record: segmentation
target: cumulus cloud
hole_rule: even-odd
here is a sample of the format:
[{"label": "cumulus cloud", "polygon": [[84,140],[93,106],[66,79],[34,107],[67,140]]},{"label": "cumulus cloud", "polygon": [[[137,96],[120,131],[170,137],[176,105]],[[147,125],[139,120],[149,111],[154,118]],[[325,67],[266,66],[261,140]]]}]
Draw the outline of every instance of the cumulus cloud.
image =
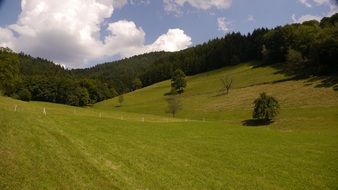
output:
[{"label": "cumulus cloud", "polygon": [[[115,7],[124,6],[127,0],[60,0],[56,1],[52,0],[22,0],[21,5],[22,11],[16,23],[4,28],[0,28],[0,46],[4,46],[9,47],[17,52],[22,51],[29,54],[50,59],[60,64],[64,64],[68,67],[84,67],[91,60],[96,60],[101,58],[115,56],[126,57],[141,53],[152,51],[176,51],[187,48],[191,45],[191,38],[179,29],[169,30],[168,33],[161,35],[153,44],[145,44],[145,32],[132,21],[123,20],[107,24],[107,36],[101,36],[101,27],[105,19],[111,17]],[[137,1],[143,3],[147,3],[147,0],[134,0],[133,3]]]},{"label": "cumulus cloud", "polygon": [[5,28],[1,28],[0,26],[0,47],[12,47],[14,46],[13,41],[14,43],[15,38],[11,30]]},{"label": "cumulus cloud", "polygon": [[152,44],[147,47],[147,51],[155,51],[160,49],[161,50],[168,51],[172,52],[177,50],[178,49],[183,49],[191,45],[191,38],[185,34],[183,30],[179,29],[169,29],[167,33],[162,35]]},{"label": "cumulus cloud", "polygon": [[329,7],[329,11],[328,12],[321,15],[311,15],[309,14],[303,15],[297,18],[295,14],[292,15],[292,21],[295,23],[300,23],[311,20],[316,20],[320,21],[322,18],[326,16],[329,17],[337,13],[338,13],[338,1],[336,0],[297,0],[306,6],[311,8],[312,7],[312,3],[317,4],[315,5],[320,6],[324,5]]},{"label": "cumulus cloud", "polygon": [[104,39],[105,52],[108,56],[110,51],[114,51],[123,57],[127,57],[138,54],[155,51],[167,51],[171,52],[187,48],[192,44],[190,37],[185,34],[183,30],[179,29],[169,29],[167,33],[160,36],[152,44],[144,45],[145,39],[145,33],[141,27],[137,27],[134,22],[123,20],[113,23],[109,24],[108,29],[111,34]]},{"label": "cumulus cloud", "polygon": [[321,16],[311,15],[304,15],[297,18],[295,14],[293,14],[292,17],[293,22],[296,23],[302,23],[306,21],[315,20],[320,21],[322,17]]},{"label": "cumulus cloud", "polygon": [[217,17],[218,30],[221,31],[225,32],[226,33],[231,31],[232,30],[231,27],[231,22],[229,21],[224,17],[219,17],[218,19]]},{"label": "cumulus cloud", "polygon": [[175,12],[173,13],[179,14],[182,12],[181,9],[185,4],[188,4],[193,7],[197,9],[203,10],[207,10],[213,8],[222,9],[226,9],[230,7],[231,5],[231,1],[233,0],[163,0],[164,5],[164,9],[169,12]]},{"label": "cumulus cloud", "polygon": [[117,53],[123,56],[123,57],[130,56],[134,54],[137,54],[143,47],[145,35],[145,33],[142,28],[138,28],[135,23],[130,21],[123,20],[114,23],[110,23],[107,29],[110,33],[110,35],[106,36],[104,41],[105,45],[105,54],[108,55],[110,50],[111,51]]}]

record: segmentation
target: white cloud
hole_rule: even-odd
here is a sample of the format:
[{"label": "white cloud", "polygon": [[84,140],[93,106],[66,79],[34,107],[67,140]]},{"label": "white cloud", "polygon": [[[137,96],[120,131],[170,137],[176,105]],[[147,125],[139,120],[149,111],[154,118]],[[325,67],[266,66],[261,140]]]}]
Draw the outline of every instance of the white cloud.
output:
[{"label": "white cloud", "polygon": [[150,0],[130,0],[130,4],[135,5],[142,4],[146,5],[150,4]]},{"label": "white cloud", "polygon": [[128,2],[128,0],[114,0],[113,3],[114,8],[121,8],[127,4]]},{"label": "white cloud", "polygon": [[337,0],[336,4],[330,4],[330,10],[327,15],[327,16],[331,16],[337,13],[338,13],[338,5],[337,7],[338,2]]},{"label": "white cloud", "polygon": [[[105,57],[110,57],[118,55],[122,57],[153,51],[159,51],[163,50],[172,51],[177,51],[186,48],[191,45],[191,39],[181,30],[169,30],[167,34],[162,35],[152,44],[145,44],[145,33],[141,27],[137,27],[134,22],[123,20],[112,23],[107,23],[107,30],[109,34],[102,39],[101,34],[101,26],[105,24],[103,20],[112,16],[114,10],[114,6],[121,6],[128,1],[120,0],[116,1],[108,0],[29,0],[22,0],[21,4],[22,10],[16,23],[6,28],[0,28],[0,46],[4,46],[9,47],[17,52],[22,51],[29,54],[50,59],[60,64],[66,65],[69,67],[84,67],[91,60],[98,60]],[[147,0],[139,0],[138,2],[147,2]],[[161,38],[161,43],[157,42]],[[162,37],[167,35],[167,38]]]},{"label": "white cloud", "polygon": [[295,14],[293,14],[292,17],[293,22],[296,23],[302,23],[306,21],[315,20],[320,21],[322,17],[321,16],[311,15],[305,15],[301,16],[298,18],[297,19]]},{"label": "white cloud", "polygon": [[217,17],[218,30],[221,31],[225,32],[226,33],[231,31],[232,30],[231,27],[231,22],[229,21],[224,17],[219,17],[218,19]]},{"label": "white cloud", "polygon": [[312,8],[312,4],[309,3],[308,0],[298,0],[299,2],[305,5],[305,6],[310,8],[311,6]]},{"label": "white cloud", "polygon": [[[128,0],[113,0],[113,7],[116,8],[121,8],[128,4]],[[142,4],[146,5],[150,4],[150,0],[129,0],[129,3],[132,5],[137,5]]]},{"label": "white cloud", "polygon": [[[311,20],[316,20],[320,21],[324,16],[329,17],[335,14],[336,13],[338,13],[338,6],[337,8],[338,1],[336,0],[331,0],[333,1],[327,0],[311,0],[318,6],[325,5],[329,7],[329,11],[328,12],[321,15],[311,15],[309,14],[303,15],[298,18],[297,19],[295,14],[292,15],[292,19],[294,23],[300,23]],[[309,3],[310,0],[297,0],[300,2],[304,4],[308,7],[312,7],[312,4]]]},{"label": "white cloud", "polygon": [[176,3],[175,0],[163,0],[164,6],[164,10],[168,12],[174,13],[176,17],[177,16],[181,16],[182,15],[182,11],[179,5],[179,4]]},{"label": "white cloud", "polygon": [[330,0],[312,0],[318,5],[329,4],[330,2]]},{"label": "white cloud", "polygon": [[253,15],[248,15],[248,16],[247,20],[250,21],[255,21],[255,19]]},{"label": "white cloud", "polygon": [[0,47],[13,47],[13,43],[15,39],[15,38],[11,30],[5,28],[1,28],[0,26]]},{"label": "white cloud", "polygon": [[181,12],[181,7],[182,7],[186,4],[188,4],[193,7],[197,9],[203,10],[207,10],[213,8],[222,9],[226,9],[230,7],[231,5],[232,0],[163,0],[164,5],[164,9],[169,12],[175,12],[173,13],[180,14]]},{"label": "white cloud", "polygon": [[178,49],[184,49],[192,44],[191,39],[190,37],[185,34],[183,30],[179,29],[169,29],[167,33],[162,35],[152,44],[147,47],[147,51],[155,51],[160,49],[161,50],[168,51],[172,52],[177,50]]},{"label": "white cloud", "polygon": [[307,7],[311,8],[313,5],[311,4],[317,4],[315,5],[320,6],[326,4],[330,4],[330,0],[298,0],[299,2],[303,4]]},{"label": "white cloud", "polygon": [[145,33],[142,28],[138,28],[135,23],[130,21],[123,20],[113,23],[109,24],[108,29],[107,29],[110,33],[110,35],[106,36],[104,42],[104,47],[105,55],[108,56],[112,52],[114,52],[114,54],[118,54],[122,57],[128,57],[137,54],[147,52],[144,49]]},{"label": "white cloud", "polygon": [[152,44],[144,45],[145,38],[145,34],[142,28],[137,28],[134,22],[126,21],[119,21],[109,25],[108,30],[112,33],[105,38],[105,47],[106,55],[109,55],[109,51],[112,51],[116,52],[123,57],[129,57],[138,54],[155,51],[166,51],[173,52],[179,50],[184,49],[188,47],[192,44],[190,37],[185,34],[183,30],[179,29],[169,29],[167,33],[160,36]]}]

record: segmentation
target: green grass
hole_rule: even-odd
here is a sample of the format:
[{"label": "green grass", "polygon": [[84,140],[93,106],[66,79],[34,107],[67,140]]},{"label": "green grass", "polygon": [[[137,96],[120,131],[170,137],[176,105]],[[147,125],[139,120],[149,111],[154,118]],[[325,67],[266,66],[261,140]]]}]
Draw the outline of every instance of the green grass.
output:
[{"label": "green grass", "polygon": [[[123,107],[116,107],[117,99],[109,100],[87,108],[76,108],[69,106],[38,102],[23,102],[0,96],[0,189],[338,189],[338,94],[331,88],[316,88],[316,83],[309,84],[308,80],[289,81],[273,83],[287,78],[269,67],[252,68],[249,63],[238,66],[189,77],[187,90],[181,98],[185,108],[178,115],[177,119],[170,118],[165,112],[165,103],[163,94],[169,90],[169,82],[165,81],[126,95]],[[243,127],[240,122],[250,118],[252,101],[262,90],[279,98],[282,110],[275,123],[267,127]],[[224,75],[234,76],[234,87],[228,96],[218,96],[219,78]],[[41,113],[44,107],[47,111],[47,117]],[[17,104],[17,112],[13,111]]]}]

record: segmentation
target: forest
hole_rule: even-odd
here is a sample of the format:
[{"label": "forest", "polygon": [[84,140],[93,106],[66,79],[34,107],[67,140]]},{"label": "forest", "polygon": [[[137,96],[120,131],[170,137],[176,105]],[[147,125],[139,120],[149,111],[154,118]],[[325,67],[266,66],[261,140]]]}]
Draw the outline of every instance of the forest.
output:
[{"label": "forest", "polygon": [[280,67],[286,73],[300,77],[306,77],[311,75],[324,76],[337,76],[338,72],[338,13],[330,17],[325,17],[319,22],[315,20],[305,22],[301,24],[291,24],[276,27],[272,29],[262,28],[256,29],[252,33],[244,34],[236,32],[230,33],[221,38],[217,38],[196,46],[177,52],[154,52],[135,56],[112,62],[100,64],[90,68],[80,69],[69,69],[61,67],[46,59],[33,57],[24,53],[16,53],[5,47],[0,47],[0,91],[4,95],[27,101],[43,101],[66,104],[76,106],[85,106],[129,92],[170,78],[173,72],[179,68],[187,75],[192,75],[252,60],[259,60],[264,64],[273,64]]}]

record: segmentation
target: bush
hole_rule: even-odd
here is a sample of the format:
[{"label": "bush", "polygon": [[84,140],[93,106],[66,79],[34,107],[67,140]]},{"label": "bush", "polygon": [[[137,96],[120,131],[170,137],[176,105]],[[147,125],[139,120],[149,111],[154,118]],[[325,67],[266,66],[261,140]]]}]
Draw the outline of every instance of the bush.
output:
[{"label": "bush", "polygon": [[17,94],[17,98],[24,101],[30,101],[32,97],[31,92],[27,89],[22,89],[20,90],[19,90]]},{"label": "bush", "polygon": [[277,116],[279,112],[280,106],[278,102],[274,97],[270,96],[269,96],[264,92],[260,94],[260,97],[255,100],[254,103],[253,118],[256,119],[268,121],[270,121]]}]

